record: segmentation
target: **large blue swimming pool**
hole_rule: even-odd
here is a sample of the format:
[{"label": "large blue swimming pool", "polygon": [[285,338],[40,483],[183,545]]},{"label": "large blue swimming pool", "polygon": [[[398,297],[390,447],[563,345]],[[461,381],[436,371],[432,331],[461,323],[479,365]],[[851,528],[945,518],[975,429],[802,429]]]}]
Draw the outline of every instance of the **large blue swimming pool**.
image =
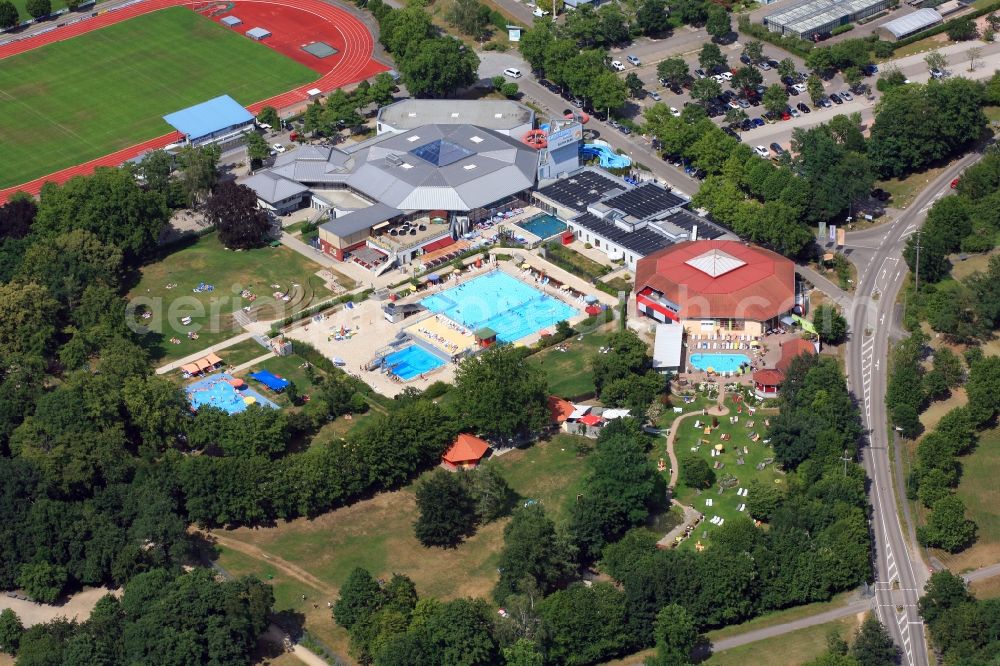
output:
[{"label": "large blue swimming pool", "polygon": [[691,354],[690,361],[692,365],[701,370],[706,370],[710,368],[714,371],[721,373],[738,371],[743,364],[750,365],[750,358],[743,354]]},{"label": "large blue swimming pool", "polygon": [[576,309],[500,271],[494,271],[463,284],[423,299],[420,303],[430,310],[442,314],[472,330],[487,327],[496,332],[499,340],[503,342],[513,342],[545,328],[552,327],[558,322],[569,319],[579,313]]},{"label": "large blue swimming pool", "polygon": [[234,379],[231,375],[224,373],[204,378],[189,385],[186,390],[189,401],[195,410],[205,406],[216,407],[230,414],[242,412],[251,404],[256,403],[264,407],[277,408],[276,404],[249,387],[244,383],[242,389],[238,390],[231,385],[228,380]]},{"label": "large blue swimming pool", "polygon": [[530,233],[544,240],[566,230],[567,225],[554,216],[546,213],[540,213],[526,221],[514,223],[518,226]]},{"label": "large blue swimming pool", "polygon": [[417,345],[411,345],[386,356],[383,361],[388,370],[405,381],[406,381],[444,365],[444,361],[428,351]]}]

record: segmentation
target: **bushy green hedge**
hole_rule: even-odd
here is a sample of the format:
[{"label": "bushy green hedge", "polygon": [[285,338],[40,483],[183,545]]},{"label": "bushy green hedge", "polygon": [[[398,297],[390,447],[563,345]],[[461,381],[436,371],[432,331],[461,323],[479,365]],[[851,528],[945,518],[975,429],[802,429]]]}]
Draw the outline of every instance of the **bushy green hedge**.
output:
[{"label": "bushy green hedge", "polygon": [[793,54],[803,58],[807,57],[814,44],[811,42],[794,37],[781,35],[770,31],[762,25],[751,23],[747,15],[741,15],[738,20],[738,28],[740,32],[779,47]]},{"label": "bushy green hedge", "polygon": [[855,25],[849,23],[839,26],[838,26],[831,30],[831,35],[834,36],[842,34],[850,31],[854,29]]}]

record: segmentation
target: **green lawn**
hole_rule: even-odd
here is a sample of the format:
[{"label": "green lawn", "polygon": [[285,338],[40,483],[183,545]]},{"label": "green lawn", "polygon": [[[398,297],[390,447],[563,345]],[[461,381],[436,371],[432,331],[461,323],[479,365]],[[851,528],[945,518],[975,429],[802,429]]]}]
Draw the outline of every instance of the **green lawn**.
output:
[{"label": "green lawn", "polygon": [[267,370],[294,383],[300,394],[308,395],[312,389],[313,385],[303,367],[304,359],[293,354],[289,356],[269,358],[259,364],[237,373],[237,375],[243,377],[255,389],[282,407],[289,406],[290,402],[284,393],[276,394],[259,382],[247,376],[250,374],[262,370]]},{"label": "green lawn", "polygon": [[[13,4],[18,11],[19,16],[19,20],[23,21],[31,18],[31,17],[26,8],[27,0],[12,0]],[[51,0],[51,11],[55,12],[66,7],[66,0]]]},{"label": "green lawn", "polygon": [[1000,475],[1000,428],[982,432],[975,450],[971,454],[959,458],[962,468],[962,477],[956,493],[965,503],[968,517],[977,523],[977,540],[973,546],[955,555],[935,552],[946,566],[957,572],[973,569],[1000,561],[1000,513],[996,510],[1000,502],[1000,486],[996,483]]},{"label": "green lawn", "polygon": [[615,324],[611,323],[593,332],[584,335],[582,341],[573,336],[559,346],[566,348],[566,352],[561,352],[554,346],[530,356],[529,362],[541,368],[546,375],[551,393],[570,399],[593,394],[595,389],[591,368],[591,359],[598,349],[606,344]]},{"label": "green lawn", "polygon": [[317,73],[269,48],[233,32],[188,9],[177,7],[165,9],[5,59],[0,70],[0,143],[4,148],[4,159],[0,161],[0,188],[15,185],[169,132],[170,128],[161,116],[227,93],[245,106],[317,79]]},{"label": "green lawn", "polygon": [[714,654],[707,661],[703,662],[706,666],[744,666],[748,664],[768,664],[772,666],[799,666],[824,654],[827,649],[827,637],[834,629],[846,640],[851,640],[858,624],[853,616],[828,623],[816,625],[768,639],[751,643]]},{"label": "green lawn", "polygon": [[[321,267],[286,247],[271,247],[239,252],[226,250],[213,233],[200,238],[194,243],[142,268],[140,281],[130,292],[129,297],[152,311],[153,317],[139,322],[163,333],[150,333],[148,344],[154,358],[167,361],[184,357],[242,332],[233,320],[232,313],[249,304],[261,321],[283,317],[333,296],[316,273]],[[273,292],[289,290],[290,301],[275,301]],[[197,293],[192,291],[202,282],[214,286],[214,291]],[[257,298],[252,303],[241,296],[242,289],[249,289]],[[191,316],[192,324],[186,327],[179,322],[185,316]],[[188,339],[187,331],[197,331],[198,339]],[[180,340],[180,344],[171,344],[170,337]]]},{"label": "green lawn", "polygon": [[[681,547],[692,548],[699,539],[705,546],[709,544],[712,532],[718,527],[708,521],[716,515],[726,521],[748,519],[748,513],[738,511],[739,505],[746,503],[746,498],[735,494],[739,487],[747,488],[753,479],[766,483],[784,483],[783,476],[776,471],[773,464],[768,464],[761,472],[756,469],[757,464],[768,458],[773,458],[773,450],[762,442],[766,437],[765,413],[759,409],[754,417],[749,417],[745,405],[742,414],[735,413],[738,406],[730,397],[725,400],[731,415],[718,417],[719,425],[708,434],[704,434],[704,426],[711,423],[713,417],[700,417],[701,427],[695,427],[693,418],[686,419],[679,426],[674,445],[676,454],[681,464],[681,478],[683,478],[683,459],[693,454],[703,458],[711,467],[721,463],[723,467],[715,469],[716,483],[711,487],[700,492],[678,483],[677,500],[703,513],[705,518],[695,531],[692,538],[682,542]],[[720,493],[719,484],[727,475],[736,478],[736,485]],[[723,454],[715,457],[711,456],[712,449],[719,444],[724,446]],[[749,437],[755,432],[760,435],[760,440],[754,443]],[[738,423],[732,425],[729,421],[730,416],[740,417]],[[732,436],[727,442],[721,438],[724,434]],[[749,421],[754,421],[754,428],[746,427]],[[740,457],[745,462],[741,465],[737,463]],[[713,502],[712,506],[707,505],[708,500]]]},{"label": "green lawn", "polygon": [[[381,494],[312,519],[298,519],[272,527],[251,530],[244,528],[219,533],[225,538],[239,541],[264,551],[256,559],[223,547],[218,563],[232,573],[255,574],[276,584],[277,608],[291,608],[306,613],[306,627],[345,656],[347,652],[346,633],[333,625],[323,602],[318,616],[311,605],[312,593],[308,588],[319,588],[288,576],[276,562],[277,558],[307,571],[329,588],[338,589],[354,567],[364,566],[378,576],[388,578],[394,571],[412,577],[420,595],[448,599],[469,596],[488,597],[497,579],[496,566],[502,544],[505,519],[480,527],[476,534],[454,549],[424,548],[412,534],[417,514],[413,483],[402,490]],[[555,520],[565,520],[567,507],[578,491],[586,459],[577,455],[575,446],[582,438],[560,434],[548,441],[500,456],[493,462],[522,499],[538,499]],[[300,603],[303,592],[311,598],[307,604]]]}]

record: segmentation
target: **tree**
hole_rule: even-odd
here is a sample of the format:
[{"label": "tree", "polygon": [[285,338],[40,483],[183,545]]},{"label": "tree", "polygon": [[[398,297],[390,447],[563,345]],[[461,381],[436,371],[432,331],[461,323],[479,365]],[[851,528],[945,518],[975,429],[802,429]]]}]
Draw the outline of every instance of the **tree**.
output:
[{"label": "tree", "polygon": [[624,83],[630,94],[634,98],[641,99],[643,95],[643,82],[633,70],[626,75]]},{"label": "tree", "polygon": [[785,58],[780,61],[779,62],[777,70],[780,77],[793,77],[796,73],[796,66],[794,62],[791,58]]},{"label": "tree", "polygon": [[51,0],[27,0],[25,7],[27,11],[35,20],[49,15],[52,11]]},{"label": "tree", "polygon": [[848,331],[848,323],[837,307],[831,305],[820,305],[814,310],[813,321],[821,341],[827,344],[838,345],[846,340]]},{"label": "tree", "polygon": [[458,398],[458,409],[463,419],[478,432],[505,439],[509,439],[539,430],[549,421],[547,384],[543,374],[533,365],[526,362],[520,350],[508,345],[496,345],[460,364],[456,373],[455,385]]},{"label": "tree", "polygon": [[219,180],[218,162],[221,156],[221,148],[216,144],[196,147],[188,146],[182,149],[178,155],[178,161],[182,175],[182,184],[187,197],[188,205],[194,205],[212,192]]},{"label": "tree", "polygon": [[749,483],[749,491],[746,502],[749,515],[758,520],[769,521],[785,501],[786,494],[778,485],[762,483],[756,480]]},{"label": "tree", "polygon": [[544,660],[543,656],[538,650],[534,642],[524,638],[520,638],[517,642],[510,646],[502,648],[502,652],[504,659],[504,663],[508,666],[543,666]]},{"label": "tree", "polygon": [[5,608],[0,613],[0,652],[4,652],[15,656],[17,652],[21,637],[24,632],[24,628],[20,619],[14,611],[9,608]]},{"label": "tree", "polygon": [[141,189],[130,169],[99,168],[90,176],[73,178],[60,186],[49,182],[42,189],[38,212],[32,225],[33,232],[49,237],[77,229],[89,231],[103,243],[114,246],[121,250],[127,262],[133,264],[148,256],[157,246],[160,234],[171,215],[162,194]]},{"label": "tree", "polygon": [[807,90],[811,100],[815,104],[825,96],[822,79],[814,74],[807,79]]},{"label": "tree", "polygon": [[863,77],[862,70],[857,67],[849,67],[843,71],[842,75],[849,88],[856,90]]},{"label": "tree", "polygon": [[51,295],[63,304],[71,308],[78,306],[84,292],[89,286],[98,285],[116,289],[119,284],[123,267],[123,256],[118,248],[103,243],[93,234],[86,230],[79,229],[53,237],[46,242],[33,245],[26,252],[17,278],[24,281],[45,285]]},{"label": "tree", "polygon": [[548,21],[540,21],[530,28],[522,32],[518,47],[523,57],[534,70],[539,70],[548,74],[552,74],[545,71],[545,64],[548,52],[555,41],[555,36],[552,29],[552,23]]},{"label": "tree", "polygon": [[750,66],[745,66],[737,70],[732,79],[731,84],[733,88],[741,91],[746,96],[748,96],[756,91],[757,87],[763,83],[763,76],[758,68]]},{"label": "tree", "polygon": [[657,614],[654,632],[657,654],[655,663],[659,666],[685,666],[691,662],[691,654],[700,639],[696,620],[684,607],[677,604],[671,604],[662,608]]},{"label": "tree", "polygon": [[350,630],[359,623],[365,620],[381,607],[383,600],[382,593],[378,583],[367,569],[356,567],[349,575],[340,590],[339,597],[333,608],[333,619],[345,629]]},{"label": "tree", "polygon": [[394,99],[393,94],[396,87],[391,75],[387,72],[380,72],[373,80],[368,92],[368,96],[372,104],[380,108],[391,103]]},{"label": "tree", "polygon": [[899,663],[900,656],[899,651],[891,637],[882,624],[874,614],[869,614],[856,634],[855,639],[850,649],[850,656],[854,658],[860,666],[885,666]]},{"label": "tree", "polygon": [[548,594],[571,575],[574,569],[571,554],[565,542],[557,535],[554,523],[546,516],[543,507],[538,503],[517,510],[504,530],[504,544],[498,564],[500,576],[492,595],[498,604],[503,604],[509,596],[536,590],[542,594]]},{"label": "tree", "polygon": [[547,597],[540,605],[544,628],[543,649],[552,663],[575,665],[598,663],[618,654],[629,644],[630,638],[626,623],[625,595],[607,583],[597,583],[590,587],[576,583]]},{"label": "tree", "polygon": [[982,64],[981,58],[982,52],[982,47],[971,47],[967,50],[966,54],[969,61],[969,66],[968,71],[972,72],[976,69],[977,65]]},{"label": "tree", "polygon": [[934,50],[924,56],[924,60],[929,70],[936,70],[944,72],[948,64],[946,57],[937,50]]},{"label": "tree", "polygon": [[502,94],[509,99],[517,97],[519,93],[519,85],[515,82],[504,82],[500,89],[501,94]]},{"label": "tree", "polygon": [[280,118],[276,109],[272,106],[265,106],[257,113],[257,119],[258,123],[266,124],[276,130],[280,128],[281,124]]},{"label": "tree", "polygon": [[399,59],[410,57],[410,52],[421,47],[423,43],[431,38],[434,32],[431,16],[418,5],[411,5],[399,10],[389,12],[384,19],[379,22],[380,32],[380,40],[389,52]]},{"label": "tree", "polygon": [[[749,59],[752,64],[757,64],[764,60],[763,49],[763,45],[761,41],[757,40],[748,40],[744,45],[742,53],[744,55]],[[793,65],[793,72],[794,70],[794,63]]]},{"label": "tree", "polygon": [[722,53],[720,47],[716,44],[710,42],[703,44],[698,57],[699,64],[707,73],[717,67],[724,67],[726,64],[726,58]]},{"label": "tree", "polygon": [[263,160],[267,158],[271,152],[271,148],[262,135],[255,131],[251,131],[246,134],[245,144],[248,156],[251,162],[255,167],[259,167]]},{"label": "tree", "polygon": [[17,9],[13,3],[8,0],[2,0],[0,3],[0,29],[8,29],[14,27],[19,22],[19,17]]},{"label": "tree", "polygon": [[931,547],[938,547],[949,552],[956,552],[961,550],[971,543],[975,536],[976,530],[976,524],[965,517],[966,509],[963,501],[955,495],[949,495],[937,501],[932,507],[930,516],[926,525],[918,527],[917,532],[918,539],[923,545]]},{"label": "tree", "polygon": [[0,284],[0,356],[11,357],[23,356],[27,357],[42,356],[51,349],[55,334],[58,304],[51,296],[46,288],[35,283],[26,283],[10,282]]},{"label": "tree", "polygon": [[657,64],[657,77],[666,85],[681,86],[690,79],[689,67],[683,58],[674,56],[666,58]]},{"label": "tree", "polygon": [[426,546],[454,547],[474,531],[476,520],[475,503],[469,491],[458,475],[438,468],[417,485],[416,498],[419,515],[414,525],[415,533],[419,541]]},{"label": "tree", "polygon": [[742,108],[738,109],[730,109],[732,108],[726,110],[725,119],[725,123],[732,128],[740,125],[749,117]]},{"label": "tree", "polygon": [[206,217],[218,230],[220,242],[229,249],[248,249],[264,245],[270,238],[271,223],[266,213],[258,207],[256,194],[249,188],[231,181],[226,181],[218,186],[206,205],[205,210]]},{"label": "tree", "polygon": [[705,25],[706,31],[716,39],[721,39],[729,35],[732,31],[730,16],[726,9],[720,5],[713,4],[709,4],[707,17]]},{"label": "tree", "polygon": [[586,91],[594,108],[610,110],[619,108],[624,105],[626,98],[626,86],[622,79],[610,72],[604,71],[591,81]]},{"label": "tree", "polygon": [[978,30],[974,21],[970,18],[960,18],[948,22],[946,32],[949,38],[953,41],[964,41],[973,39],[978,36]]},{"label": "tree", "polygon": [[509,514],[513,504],[517,496],[495,466],[487,463],[481,465],[467,476],[470,492],[476,504],[476,514],[480,522],[485,523],[491,522]]},{"label": "tree", "polygon": [[715,474],[708,463],[701,456],[693,455],[686,455],[680,463],[681,468],[680,472],[681,482],[685,485],[692,488],[704,489],[712,486],[716,479]]},{"label": "tree", "polygon": [[932,625],[955,608],[975,600],[968,590],[966,580],[946,569],[932,573],[925,587],[924,595],[918,600],[918,607],[921,615],[925,621]]},{"label": "tree", "polygon": [[478,40],[483,40],[489,36],[492,18],[490,9],[476,0],[456,0],[447,13],[447,20],[464,33]]},{"label": "tree", "polygon": [[34,600],[43,603],[53,603],[60,597],[68,579],[68,574],[65,567],[44,562],[21,565],[17,578],[17,584]]},{"label": "tree", "polygon": [[670,27],[670,23],[668,10],[666,0],[644,0],[636,13],[636,24],[644,35],[650,36],[666,32]]},{"label": "tree", "polygon": [[715,80],[711,78],[705,78],[694,81],[691,88],[691,97],[705,105],[707,105],[712,100],[718,97],[722,92],[721,85]]},{"label": "tree", "polygon": [[448,37],[426,39],[408,51],[406,59],[401,62],[400,69],[408,90],[416,97],[443,98],[450,96],[460,88],[470,86],[476,82],[479,59],[474,52],[456,39]]},{"label": "tree", "polygon": [[762,103],[767,110],[775,115],[779,115],[785,111],[788,105],[788,94],[780,84],[771,84],[765,91],[762,97]]}]

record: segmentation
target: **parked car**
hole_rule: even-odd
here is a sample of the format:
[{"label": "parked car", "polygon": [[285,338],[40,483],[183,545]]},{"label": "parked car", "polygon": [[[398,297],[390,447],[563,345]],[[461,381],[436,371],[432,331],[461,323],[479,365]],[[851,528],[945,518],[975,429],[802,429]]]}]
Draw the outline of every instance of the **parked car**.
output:
[{"label": "parked car", "polygon": [[611,68],[616,71],[624,71],[625,67],[621,61],[617,60],[613,60],[610,64]]},{"label": "parked car", "polygon": [[788,95],[791,96],[796,96],[800,94],[800,92],[793,86],[786,86],[785,90]]},{"label": "parked car", "polygon": [[676,108],[670,105],[669,110],[670,114],[674,117],[679,117],[681,116],[681,112]]},{"label": "parked car", "polygon": [[725,133],[738,140],[740,138],[738,133],[731,128],[729,127],[724,127],[723,130]]},{"label": "parked car", "polygon": [[792,85],[793,88],[801,93],[806,92],[807,88],[805,84],[801,83],[797,83]]},{"label": "parked car", "polygon": [[698,78],[702,79],[706,78],[706,75],[703,69],[699,68],[695,70],[695,74]]},{"label": "parked car", "polygon": [[505,76],[516,79],[521,77],[522,75],[519,69],[511,67],[504,69],[503,73]]},{"label": "parked car", "polygon": [[626,59],[629,63],[636,67],[641,66],[641,62],[639,58],[633,55],[628,55]]},{"label": "parked car", "polygon": [[780,78],[781,83],[787,86],[793,86],[796,82],[794,78],[786,75]]},{"label": "parked car", "polygon": [[272,149],[277,153],[282,153],[286,152],[286,148],[280,143],[276,143],[272,145]]},{"label": "parked car", "polygon": [[824,107],[825,108],[829,108],[833,106],[833,105],[829,98],[824,97],[819,100],[819,105]]},{"label": "parked car", "polygon": [[759,145],[754,147],[754,150],[757,155],[763,158],[768,158],[770,154],[769,153],[768,149],[761,145]]},{"label": "parked car", "polygon": [[956,189],[960,183],[961,178],[959,177],[954,179],[953,179],[950,184],[951,189]]},{"label": "parked car", "polygon": [[771,68],[770,64],[766,61],[762,61],[764,62],[759,63],[759,68],[764,71],[769,71]]},{"label": "parked car", "polygon": [[767,124],[765,122],[762,118],[758,117],[751,119],[751,121],[755,128],[756,127],[763,127]]},{"label": "parked car", "polygon": [[781,119],[784,120],[790,120],[791,116],[787,111],[781,113]]},{"label": "parked car", "polygon": [[754,125],[750,119],[744,119],[741,124],[740,127],[742,131],[748,131],[753,129]]},{"label": "parked car", "polygon": [[866,65],[861,68],[862,73],[866,76],[871,76],[875,74],[879,71],[876,65],[870,64],[871,65]]},{"label": "parked car", "polygon": [[631,129],[627,126],[622,124],[619,124],[617,128],[620,132],[626,135],[630,135],[632,133]]},{"label": "parked car", "polygon": [[840,98],[836,93],[831,93],[829,96],[830,100],[834,103],[838,105],[840,105],[844,102]]},{"label": "parked car", "polygon": [[853,97],[849,91],[845,90],[845,91],[840,92],[839,95],[844,101],[852,101]]},{"label": "parked car", "polygon": [[776,157],[780,157],[785,152],[779,143],[775,142],[770,144],[770,148]]},{"label": "parked car", "polygon": [[747,100],[743,99],[738,99],[737,102],[740,108],[745,109],[749,108],[750,104]]},{"label": "parked car", "polygon": [[798,110],[805,114],[807,114],[811,112],[811,111],[810,107],[803,102],[799,102],[796,106]]},{"label": "parked car", "polygon": [[535,7],[533,11],[533,15],[537,17],[542,17],[546,16],[550,13],[549,12],[539,7]]},{"label": "parked car", "polygon": [[649,91],[647,94],[649,98],[653,100],[655,102],[657,102],[661,101],[661,97],[657,91]]},{"label": "parked car", "polygon": [[744,53],[739,56],[739,61],[745,65],[751,65],[752,63],[749,57]]},{"label": "parked car", "polygon": [[800,112],[794,107],[788,107],[787,112],[791,117],[795,117],[796,118],[801,116]]}]

